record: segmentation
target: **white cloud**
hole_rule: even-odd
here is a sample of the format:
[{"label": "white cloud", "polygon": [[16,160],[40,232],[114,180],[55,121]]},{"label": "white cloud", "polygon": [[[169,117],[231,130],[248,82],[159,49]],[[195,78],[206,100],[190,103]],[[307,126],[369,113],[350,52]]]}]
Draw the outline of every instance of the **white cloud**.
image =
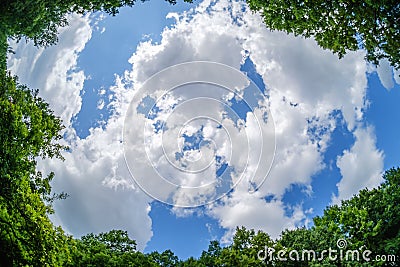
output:
[{"label": "white cloud", "polygon": [[394,69],[390,66],[390,62],[386,59],[382,59],[381,61],[380,59],[379,65],[377,68],[377,72],[380,80],[383,86],[388,90],[392,89],[394,86],[393,74],[394,74],[392,69]]},{"label": "white cloud", "polygon": [[356,129],[354,133],[356,140],[350,150],[345,150],[342,156],[339,156],[336,163],[343,177],[337,185],[338,189],[338,196],[333,196],[332,201],[333,204],[339,204],[341,200],[348,199],[358,192],[360,190],[366,188],[370,189],[377,186],[382,182],[383,162],[384,157],[383,152],[376,148],[376,142],[374,132],[372,127],[367,127],[366,129],[360,128],[361,129]]},{"label": "white cloud", "polygon": [[307,222],[306,214],[302,210],[301,206],[293,207],[292,206],[293,212],[291,216],[285,215],[286,204],[279,199],[275,199],[267,202],[260,193],[250,194],[247,193],[247,188],[240,188],[240,185],[239,188],[233,192],[229,198],[224,198],[222,203],[216,203],[209,208],[209,214],[217,218],[221,226],[228,230],[225,234],[222,240],[225,243],[229,243],[234,233],[233,230],[238,226],[244,226],[248,229],[253,229],[262,230],[268,233],[273,238],[277,238],[283,229],[292,229],[298,226],[305,225]]},{"label": "white cloud", "polygon": [[57,174],[53,184],[53,190],[67,192],[71,197],[55,203],[55,221],[60,223],[66,231],[78,236],[92,232],[96,233],[108,231],[112,229],[123,229],[128,231],[129,235],[137,241],[138,249],[142,250],[150,239],[152,235],[151,220],[149,216],[151,199],[135,186],[126,166],[123,154],[121,127],[124,119],[112,117],[108,122],[104,129],[97,128],[92,130],[90,136],[82,140],[76,137],[72,143],[70,153],[64,153],[65,161],[53,160],[48,160],[41,162],[39,168],[46,172],[53,171]]},{"label": "white cloud", "polygon": [[[117,76],[116,84],[111,90],[115,92],[115,97],[109,106],[114,110],[104,129],[100,128],[91,129],[90,134],[86,139],[79,139],[71,127],[71,120],[80,110],[82,102],[81,96],[85,75],[77,66],[77,58],[91,37],[92,30],[89,24],[89,16],[81,17],[73,15],[69,19],[69,26],[60,30],[59,41],[56,45],[45,49],[34,47],[31,42],[27,43],[21,42],[13,45],[16,54],[8,59],[8,66],[11,71],[19,76],[21,82],[32,88],[39,88],[41,96],[48,102],[57,115],[61,117],[67,127],[67,142],[73,151],[64,153],[65,161],[55,160],[39,161],[39,169],[47,173],[54,170],[56,176],[53,182],[53,192],[59,192],[63,191],[71,195],[67,199],[55,203],[55,214],[51,218],[56,224],[61,225],[68,232],[77,236],[92,232],[96,233],[113,229],[124,229],[128,231],[129,235],[137,241],[139,249],[143,249],[152,236],[149,204],[151,200],[140,190],[133,185],[123,157],[122,138],[123,117],[120,112],[127,107],[128,102],[132,96],[132,90],[126,90]],[[99,109],[105,104],[99,103]]]},{"label": "white cloud", "polygon": [[[250,19],[250,14],[246,13],[248,24],[248,30],[250,34],[244,43],[244,48],[250,51],[250,57],[255,64],[258,72],[262,75],[266,86],[271,90],[271,94],[278,94],[289,102],[301,104],[300,112],[307,117],[314,116],[323,117],[328,112],[337,109],[342,111],[349,129],[353,129],[356,121],[362,118],[361,110],[364,106],[367,81],[365,73],[366,65],[363,59],[364,52],[351,52],[340,61],[337,56],[326,50],[320,49],[314,40],[297,37],[280,32],[271,32],[264,27],[260,27],[261,19],[257,17]],[[272,101],[273,105],[280,105],[279,101]],[[274,106],[270,108],[274,111]]]},{"label": "white cloud", "polygon": [[[258,107],[255,113],[257,121],[252,113],[248,113],[246,124],[242,127],[236,127],[236,121],[224,115],[224,106],[229,109],[229,103],[224,103],[225,96],[235,90],[239,92],[250,83],[245,76],[236,70],[220,64],[212,64],[204,62],[196,62],[191,64],[182,64],[173,68],[169,68],[157,74],[156,78],[148,80],[144,85],[135,95],[127,114],[127,119],[124,131],[124,137],[127,161],[134,176],[147,192],[160,201],[181,206],[191,206],[206,203],[216,198],[229,190],[226,184],[217,181],[216,172],[216,158],[220,156],[224,160],[234,169],[235,175],[240,176],[244,173],[245,179],[255,172],[261,152],[263,148],[260,144],[261,138],[265,138],[264,149],[265,153],[261,155],[262,166],[268,169],[271,161],[274,147],[266,148],[273,139],[272,120],[268,123],[264,123],[262,117],[264,110]],[[181,153],[183,142],[182,132],[191,135],[200,130],[204,132],[203,145],[198,148],[184,151],[180,157],[176,158],[176,153]],[[139,106],[144,109],[144,100],[150,98],[157,99],[156,104],[159,112],[150,114],[155,118],[147,118],[135,107]],[[166,126],[163,132],[156,131],[154,124],[160,121]],[[205,81],[218,86],[196,82],[195,84],[187,85],[191,81]],[[148,114],[151,105],[144,111]],[[137,130],[144,127],[144,131]],[[215,187],[220,184],[220,188]],[[261,135],[262,130],[265,134]]]},{"label": "white cloud", "polygon": [[49,102],[56,115],[60,116],[63,120],[65,125],[69,126],[71,118],[79,112],[81,107],[82,101],[80,94],[85,78],[84,72],[77,68],[77,61],[79,53],[83,50],[86,44],[91,37],[92,31],[89,24],[89,20],[88,16],[82,17],[75,15],[70,15],[69,20],[69,26],[59,30],[59,41],[56,45],[46,48],[38,48],[34,46],[32,42],[21,42],[12,44],[15,54],[10,57],[8,61],[8,67],[13,73],[18,74],[20,82],[26,84],[31,88],[39,88],[41,96]]},{"label": "white cloud", "polygon": [[[218,202],[218,205],[211,205],[208,211],[230,234],[236,226],[243,224],[247,226],[265,230],[276,235],[282,228],[292,226],[304,220],[304,214],[299,206],[289,219],[285,214],[281,197],[292,184],[300,184],[308,188],[308,192],[312,192],[311,183],[313,176],[324,167],[323,154],[329,143],[330,135],[336,126],[335,119],[331,114],[337,110],[341,111],[350,131],[354,131],[363,117],[363,111],[366,105],[367,69],[363,51],[351,52],[341,60],[330,52],[319,48],[314,40],[297,37],[278,32],[271,32],[263,26],[261,18],[247,10],[243,13],[242,8],[246,5],[242,2],[214,1],[203,2],[193,13],[174,14],[177,24],[163,31],[161,42],[157,45],[150,41],[140,44],[130,61],[134,67],[129,76],[138,86],[152,75],[166,67],[183,62],[195,60],[212,60],[238,68],[243,61],[243,54],[248,54],[266,84],[270,102],[269,106],[275,121],[277,150],[274,164],[266,181],[256,194],[249,195],[246,184],[239,184],[232,194]],[[275,195],[275,201],[267,202],[263,198],[271,194]],[[319,129],[315,135],[310,134],[310,126]],[[239,141],[232,144],[240,148],[247,145]],[[379,158],[372,158],[373,163],[381,162]],[[362,165],[361,161],[356,163]]]},{"label": "white cloud", "polygon": [[104,108],[105,104],[105,103],[104,99],[100,99],[97,103],[97,109],[102,110]]}]

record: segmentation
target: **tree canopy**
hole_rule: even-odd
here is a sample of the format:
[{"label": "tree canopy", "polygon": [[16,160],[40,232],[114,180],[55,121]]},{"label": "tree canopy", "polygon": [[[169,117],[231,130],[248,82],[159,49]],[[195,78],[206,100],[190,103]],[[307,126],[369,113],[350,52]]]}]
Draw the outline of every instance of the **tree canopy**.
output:
[{"label": "tree canopy", "polygon": [[54,227],[47,214],[52,212],[50,203],[55,198],[64,196],[51,195],[50,182],[54,175],[50,174],[46,177],[36,170],[36,157],[60,157],[60,152],[64,147],[57,142],[61,138],[60,131],[62,127],[60,119],[55,116],[48,106],[38,95],[38,91],[33,91],[22,85],[18,84],[17,79],[3,72],[0,77],[0,164],[0,254],[3,262],[8,266],[31,265],[39,266],[50,265],[57,265],[64,260],[66,244],[68,239],[64,234],[61,228]]},{"label": "tree canopy", "polygon": [[331,50],[336,53],[341,57],[349,50],[356,50],[360,48],[367,50],[366,60],[378,64],[381,59],[386,58],[394,68],[400,69],[400,2],[396,0],[383,0],[379,1],[367,0],[358,1],[342,0],[325,1],[321,0],[309,1],[287,0],[283,1],[261,0],[246,0],[253,11],[260,12],[267,27],[273,30],[279,30],[307,37],[314,37],[318,44],[322,47]]},{"label": "tree canopy", "polygon": [[[138,0],[75,0],[71,1],[57,0],[2,0],[0,7],[0,32],[9,37],[19,39],[23,37],[33,40],[36,45],[43,46],[47,46],[57,43],[57,38],[58,28],[68,25],[67,15],[71,13],[84,14],[88,12],[102,11],[114,16],[119,12],[119,8],[126,6],[133,6]],[[176,4],[176,0],[164,0],[172,4]],[[143,2],[146,0],[139,0]],[[190,0],[185,1],[190,2]]]},{"label": "tree canopy", "polygon": [[[170,249],[163,252],[154,251],[146,254],[135,251],[134,241],[130,240],[125,231],[113,231],[96,235],[89,234],[76,241],[71,249],[72,260],[68,266],[131,266],[194,267],[253,266],[291,266],[295,267],[312,266],[398,266],[400,262],[400,168],[387,170],[384,176],[385,182],[377,188],[369,190],[365,188],[349,200],[342,201],[341,205],[334,205],[326,208],[322,216],[315,217],[313,226],[309,228],[288,229],[281,232],[279,238],[273,239],[266,232],[238,227],[229,245],[223,246],[216,240],[210,242],[208,249],[203,251],[199,258],[191,257],[185,260],[180,260]],[[323,250],[332,250],[332,254],[324,253]],[[345,242],[340,248],[338,241]],[[368,254],[361,255],[367,250],[372,254]]]}]

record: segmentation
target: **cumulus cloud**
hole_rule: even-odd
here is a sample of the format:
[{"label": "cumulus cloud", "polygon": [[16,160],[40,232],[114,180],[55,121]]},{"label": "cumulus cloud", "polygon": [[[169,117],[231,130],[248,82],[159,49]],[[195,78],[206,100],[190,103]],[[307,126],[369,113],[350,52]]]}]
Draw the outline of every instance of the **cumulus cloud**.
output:
[{"label": "cumulus cloud", "polygon": [[231,242],[232,231],[238,226],[244,226],[251,229],[263,230],[275,238],[281,233],[282,229],[294,228],[296,222],[301,221],[296,218],[291,218],[284,215],[284,203],[281,201],[274,201],[268,202],[258,197],[251,197],[244,198],[238,194],[233,193],[238,197],[230,197],[227,203],[212,208],[210,213],[219,218],[220,225],[229,230],[223,237],[222,242],[227,243]]},{"label": "cumulus cloud", "polygon": [[49,102],[51,107],[57,115],[61,116],[65,124],[69,127],[71,118],[79,112],[82,104],[82,100],[80,94],[85,78],[84,72],[78,69],[77,62],[79,54],[84,48],[91,37],[92,31],[89,22],[89,16],[82,17],[75,15],[70,15],[69,20],[69,26],[59,30],[59,41],[56,45],[46,48],[38,48],[34,46],[32,42],[22,42],[10,44],[16,53],[8,59],[8,68],[14,73],[18,74],[20,82],[26,84],[31,88],[39,88],[41,96]]},{"label": "cumulus cloud", "polygon": [[56,212],[53,219],[61,224],[66,231],[78,236],[92,232],[104,232],[113,229],[123,229],[128,231],[129,235],[137,241],[139,250],[143,249],[152,236],[151,221],[149,216],[151,199],[135,186],[126,166],[123,152],[121,128],[123,124],[123,118],[111,116],[104,129],[100,128],[93,129],[88,137],[82,140],[76,137],[70,144],[72,150],[68,153],[64,153],[65,161],[61,162],[57,160],[48,160],[41,162],[39,168],[45,172],[53,171],[57,174],[53,184],[54,191],[66,191],[70,195],[66,200],[55,202],[55,208]]},{"label": "cumulus cloud", "polygon": [[[259,172],[262,178],[266,175],[272,160],[274,144],[272,120],[264,122],[263,117],[267,112],[265,103],[254,108],[254,112],[248,112],[245,118],[232,114],[231,100],[228,96],[232,94],[241,99],[240,94],[246,99],[244,91],[260,92],[254,85],[250,86],[249,80],[239,71],[225,65],[206,62],[194,62],[175,66],[164,70],[146,82],[135,95],[127,114],[124,131],[125,153],[131,172],[143,189],[158,200],[177,206],[197,206],[214,200],[230,190],[230,186],[229,172],[248,181]],[[221,164],[230,168],[216,175]],[[257,169],[257,165],[260,160],[264,163]],[[143,127],[145,131],[137,131]],[[251,181],[259,184],[259,181]],[[184,139],[194,139],[189,141]]]},{"label": "cumulus cloud", "polygon": [[338,190],[338,196],[333,195],[332,204],[339,204],[341,200],[349,199],[360,190],[366,188],[370,189],[377,186],[382,182],[383,160],[384,159],[383,152],[376,148],[376,142],[374,132],[372,127],[364,128],[356,129],[354,133],[356,140],[350,150],[345,150],[343,154],[337,158],[337,165],[340,170],[342,177],[341,181],[337,184]]},{"label": "cumulus cloud", "polygon": [[[132,90],[127,91],[123,84],[118,77],[112,90],[114,98],[110,105],[112,112],[106,126],[92,129],[89,136],[85,139],[80,139],[71,127],[72,119],[80,110],[82,104],[81,93],[86,78],[84,73],[77,65],[77,59],[91,37],[92,30],[90,26],[90,20],[88,16],[81,17],[76,15],[70,15],[68,27],[60,29],[58,45],[47,48],[35,48],[31,42],[26,43],[22,42],[12,44],[15,54],[8,59],[8,68],[20,77],[20,82],[25,83],[32,88],[39,88],[41,96],[49,103],[55,114],[61,117],[67,127],[66,142],[71,147],[71,151],[64,153],[65,161],[53,160],[39,161],[39,169],[45,173],[53,171],[57,174],[53,184],[53,191],[58,192],[64,191],[71,196],[67,199],[55,203],[55,214],[51,218],[56,224],[61,225],[69,233],[78,236],[92,232],[108,231],[112,229],[126,229],[132,238],[137,240],[138,248],[142,249],[152,236],[151,225],[149,199],[143,192],[134,186],[124,160],[122,144],[122,136],[123,118],[121,110],[126,108],[132,95]],[[99,103],[99,109],[104,104]]]},{"label": "cumulus cloud", "polygon": [[377,70],[378,76],[383,86],[388,90],[392,89],[394,87],[394,83],[393,74],[394,74],[392,69],[393,69],[390,65],[389,61],[386,59],[382,59],[381,61],[380,59],[379,65],[377,68]]},{"label": "cumulus cloud", "polygon": [[[349,131],[357,135],[360,130],[356,127],[363,118],[363,111],[366,107],[367,67],[364,59],[365,51],[351,52],[341,60],[329,51],[320,49],[315,41],[278,32],[271,32],[263,26],[261,18],[247,9],[244,3],[223,1],[205,1],[192,12],[172,15],[177,21],[173,27],[164,30],[159,44],[155,44],[150,41],[141,43],[129,61],[134,67],[128,74],[138,86],[155,73],[171,65],[194,60],[210,60],[220,62],[238,68],[246,56],[250,58],[264,81],[269,99],[269,106],[275,122],[276,138],[276,151],[274,163],[269,176],[257,194],[250,195],[246,187],[240,183],[233,192],[216,204],[209,207],[209,214],[215,218],[230,232],[238,225],[263,229],[275,235],[284,227],[291,227],[305,221],[305,214],[299,206],[290,218],[284,214],[285,207],[280,199],[292,184],[300,184],[306,186],[312,192],[311,183],[312,177],[325,167],[322,156],[329,143],[330,135],[336,126],[336,119],[332,115],[336,110],[342,113]],[[265,201],[264,196],[275,195],[274,201]],[[240,146],[244,143],[236,142],[235,146]],[[376,161],[380,162],[380,158],[372,158]],[[252,212],[251,217],[245,212]],[[236,180],[233,172],[232,179]],[[241,186],[247,190],[240,190]]]}]

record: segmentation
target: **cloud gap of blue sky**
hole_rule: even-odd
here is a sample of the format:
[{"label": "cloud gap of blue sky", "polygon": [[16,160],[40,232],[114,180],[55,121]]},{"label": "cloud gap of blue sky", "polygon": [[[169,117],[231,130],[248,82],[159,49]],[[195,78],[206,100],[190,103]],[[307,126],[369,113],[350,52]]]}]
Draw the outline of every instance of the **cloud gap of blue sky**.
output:
[{"label": "cloud gap of blue sky", "polygon": [[[145,250],[147,252],[157,251],[161,252],[165,250],[170,249],[182,259],[186,259],[191,256],[196,257],[200,256],[202,250],[206,250],[210,241],[215,240],[219,240],[222,236],[224,231],[218,224],[218,222],[208,216],[204,215],[204,208],[197,208],[198,211],[193,216],[185,217],[178,217],[171,211],[170,207],[164,204],[156,202],[152,202],[150,215],[153,219],[153,237],[149,242]],[[174,225],[173,229],[170,225]]]}]

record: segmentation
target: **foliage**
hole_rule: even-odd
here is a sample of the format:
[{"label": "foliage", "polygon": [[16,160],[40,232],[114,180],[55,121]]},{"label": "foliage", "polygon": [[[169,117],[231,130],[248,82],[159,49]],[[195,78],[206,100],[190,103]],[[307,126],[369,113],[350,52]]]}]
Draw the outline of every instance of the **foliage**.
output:
[{"label": "foliage", "polygon": [[220,266],[217,259],[219,259],[221,255],[222,249],[219,242],[215,240],[214,240],[210,242],[210,243],[207,251],[203,251],[200,258],[199,259],[199,263],[203,264],[203,266]]},{"label": "foliage", "polygon": [[36,157],[60,157],[60,152],[64,147],[56,142],[61,138],[59,133],[62,128],[60,119],[54,116],[48,105],[38,96],[37,91],[31,91],[25,86],[18,84],[17,80],[3,71],[0,77],[0,135],[0,233],[0,254],[3,262],[8,266],[30,265],[41,266],[49,265],[56,266],[68,259],[67,245],[69,238],[64,235],[62,229],[54,226],[49,219],[47,214],[52,211],[50,204],[45,205],[45,201],[51,201],[55,198],[64,196],[50,195],[50,182],[54,175],[43,177],[41,173],[36,171]]},{"label": "foliage", "polygon": [[[119,12],[119,8],[126,6],[133,6],[137,0],[76,0],[72,1],[56,0],[2,0],[0,7],[0,33],[12,38],[19,40],[23,37],[33,40],[36,46],[48,46],[57,43],[57,32],[60,27],[65,27],[68,23],[67,18],[68,14],[73,13],[84,14],[88,12],[102,11],[113,16]],[[176,0],[164,0],[172,4],[176,4]],[[146,0],[140,0],[143,2]]]},{"label": "foliage", "polygon": [[3,73],[7,68],[7,56],[8,48],[7,37],[1,30],[0,32],[0,73]]},{"label": "foliage", "polygon": [[166,267],[170,267],[177,266],[179,262],[179,258],[170,250],[165,250],[165,251],[160,254],[160,253],[156,251],[151,253],[149,256],[150,256],[150,258],[160,266]]},{"label": "foliage", "polygon": [[[393,167],[384,174],[385,182],[377,188],[370,190],[364,189],[352,198],[348,200],[342,201],[341,206],[334,206],[325,210],[324,216],[315,218],[314,221],[315,226],[312,230],[316,231],[319,235],[320,242],[324,241],[327,245],[334,246],[329,240],[333,241],[342,238],[346,239],[348,249],[358,249],[363,246],[373,252],[372,257],[376,255],[400,255],[400,168],[394,169]],[[378,262],[373,266],[379,266],[384,263]]]},{"label": "foliage", "polygon": [[136,250],[136,241],[130,239],[126,231],[118,230],[112,230],[106,233],[101,233],[97,235],[92,234],[92,233],[82,237],[81,239],[83,243],[88,245],[89,248],[92,242],[102,244],[110,251],[118,253],[133,252]]},{"label": "foliage", "polygon": [[151,258],[144,254],[136,251],[136,242],[128,237],[127,231],[117,230],[112,230],[112,231],[95,235],[92,233],[84,236],[79,240],[75,240],[75,243],[70,243],[70,249],[72,253],[72,261],[65,266],[158,266]]},{"label": "foliage", "polygon": [[400,69],[400,1],[386,0],[379,1],[367,0],[358,1],[342,0],[324,1],[320,0],[310,1],[305,1],[289,0],[283,1],[261,0],[246,0],[253,11],[260,11],[267,27],[273,30],[280,30],[297,35],[301,35],[305,37],[314,37],[318,44],[322,47],[331,50],[336,53],[341,57],[349,50],[356,50],[361,47],[367,51],[366,59],[378,65],[380,59],[387,58],[396,69]]}]

